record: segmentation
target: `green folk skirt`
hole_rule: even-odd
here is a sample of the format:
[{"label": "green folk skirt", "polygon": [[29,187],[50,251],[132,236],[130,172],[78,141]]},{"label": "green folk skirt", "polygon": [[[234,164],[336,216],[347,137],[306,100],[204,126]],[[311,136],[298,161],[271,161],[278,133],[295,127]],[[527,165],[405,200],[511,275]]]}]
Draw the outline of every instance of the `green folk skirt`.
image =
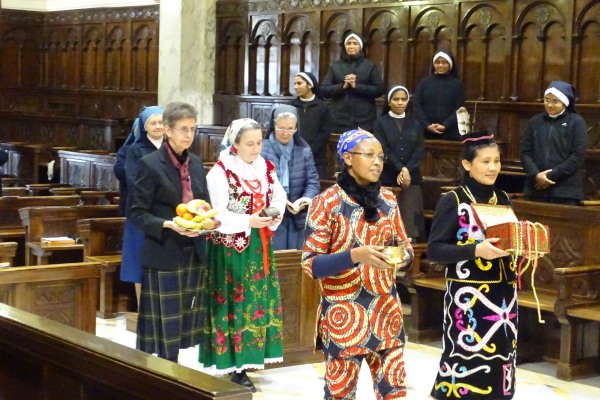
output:
[{"label": "green folk skirt", "polygon": [[263,369],[265,363],[281,362],[283,358],[282,329],[282,310],[279,279],[270,242],[268,248],[270,264],[268,275],[265,271],[261,238],[258,229],[252,229],[248,247],[239,254],[234,248],[225,247],[222,243],[214,244],[209,241],[208,248],[208,274],[207,285],[202,303],[205,308],[205,322],[199,349],[199,361],[209,373],[221,374],[248,369]]}]

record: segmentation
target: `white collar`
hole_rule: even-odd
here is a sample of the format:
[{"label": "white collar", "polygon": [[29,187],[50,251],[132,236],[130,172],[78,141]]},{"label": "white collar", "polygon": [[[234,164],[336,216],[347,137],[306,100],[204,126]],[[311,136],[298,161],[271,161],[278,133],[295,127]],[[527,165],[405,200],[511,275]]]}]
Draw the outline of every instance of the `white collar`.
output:
[{"label": "white collar", "polygon": [[548,114],[549,117],[552,118],[557,118],[563,114],[566,110],[566,107],[561,113],[553,115]]},{"label": "white collar", "polygon": [[147,136],[150,141],[157,149],[161,147],[162,143],[163,143],[164,137],[159,139],[153,139],[149,136]]},{"label": "white collar", "polygon": [[387,113],[393,118],[399,119],[404,118],[405,118],[406,114],[405,112],[401,114],[397,114],[393,112],[391,110]]},{"label": "white collar", "polygon": [[307,99],[306,99],[299,97],[300,100],[304,102],[310,102],[314,100],[316,96],[314,93],[313,96]]}]

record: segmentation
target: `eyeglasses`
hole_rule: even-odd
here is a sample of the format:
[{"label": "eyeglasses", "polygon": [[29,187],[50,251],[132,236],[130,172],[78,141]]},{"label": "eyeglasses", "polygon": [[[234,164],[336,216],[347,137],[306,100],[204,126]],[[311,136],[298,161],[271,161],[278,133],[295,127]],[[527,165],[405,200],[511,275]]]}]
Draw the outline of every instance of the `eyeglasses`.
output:
[{"label": "eyeglasses", "polygon": [[373,153],[353,152],[348,152],[351,154],[357,154],[372,162],[373,162],[376,156],[381,163],[385,163],[388,157],[385,155],[376,155]]},{"label": "eyeglasses", "polygon": [[295,133],[296,131],[296,129],[289,129],[277,128],[276,126],[275,130],[282,133],[289,133],[287,134]]},{"label": "eyeglasses", "polygon": [[560,100],[556,99],[552,99],[545,97],[543,99],[544,103],[555,105],[563,104],[562,103]]},{"label": "eyeglasses", "polygon": [[194,134],[195,130],[195,127],[184,127],[176,128],[172,127],[171,129],[178,132],[182,134]]}]

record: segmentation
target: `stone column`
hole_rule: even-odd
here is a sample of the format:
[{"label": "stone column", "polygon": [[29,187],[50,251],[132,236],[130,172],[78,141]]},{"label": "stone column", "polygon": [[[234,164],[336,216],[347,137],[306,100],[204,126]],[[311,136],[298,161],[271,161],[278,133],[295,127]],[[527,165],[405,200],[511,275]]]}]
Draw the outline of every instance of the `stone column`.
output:
[{"label": "stone column", "polygon": [[216,0],[169,0],[160,2],[159,72],[158,81],[158,104],[164,106],[171,101],[185,101],[195,106],[198,111],[198,124],[213,124],[213,102],[215,71],[216,23]]}]

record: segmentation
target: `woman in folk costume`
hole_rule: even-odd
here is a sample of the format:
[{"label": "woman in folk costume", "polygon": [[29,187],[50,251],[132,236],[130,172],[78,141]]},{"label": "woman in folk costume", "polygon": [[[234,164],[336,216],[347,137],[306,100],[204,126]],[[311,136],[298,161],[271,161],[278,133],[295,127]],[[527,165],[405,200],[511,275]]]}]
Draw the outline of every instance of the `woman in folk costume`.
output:
[{"label": "woman in folk costume", "polygon": [[487,399],[510,399],[514,396],[515,385],[518,315],[517,292],[517,274],[511,256],[506,252],[494,246],[499,238],[486,238],[483,227],[474,220],[473,203],[510,205],[509,197],[505,192],[495,189],[494,185],[501,168],[499,150],[492,135],[486,132],[474,132],[464,136],[461,162],[465,172],[463,185],[441,197],[434,214],[427,252],[429,260],[446,264],[446,291],[444,296],[443,349],[438,372],[430,397],[437,399],[462,399],[466,400]]},{"label": "woman in folk costume", "polygon": [[189,103],[173,102],[166,105],[162,119],[167,138],[159,149],[139,159],[133,190],[133,203],[129,214],[134,225],[144,233],[143,250],[140,255],[143,272],[137,329],[137,349],[176,362],[180,349],[196,346],[200,337],[201,321],[200,299],[201,277],[205,270],[205,257],[206,239],[197,232],[193,232],[180,227],[173,222],[177,205],[195,199],[208,199],[208,192],[202,159],[187,151],[194,139],[197,111]]},{"label": "woman in folk costume", "polygon": [[[302,260],[303,269],[310,277],[320,280],[321,300],[318,313],[317,342],[324,352],[326,366],[324,391],[326,399],[354,399],[356,395],[356,384],[362,360],[366,360],[370,369],[377,399],[394,399],[406,396],[405,375],[403,356],[405,340],[401,303],[395,286],[395,268],[406,266],[413,252],[407,239],[395,197],[391,191],[380,186],[379,178],[386,158],[379,142],[371,133],[361,130],[353,130],[344,133],[340,138],[337,147],[338,156],[344,167],[335,185],[314,198],[307,218],[306,239]],[[400,244],[407,244],[407,251],[398,266],[389,264],[387,255],[381,252],[383,244]]]},{"label": "woman in folk costume", "polygon": [[[282,313],[278,274],[274,261],[271,243],[272,232],[280,223],[285,210],[286,198],[285,192],[277,178],[274,165],[260,156],[263,138],[260,125],[251,119],[240,119],[232,122],[225,134],[219,159],[207,176],[211,205],[219,211],[216,217],[221,223],[218,231],[210,236],[208,248],[208,285],[204,303],[207,313],[206,323],[199,353],[199,362],[212,373],[231,373],[231,381],[245,386],[254,392],[255,387],[246,374],[245,369],[263,369],[265,363],[281,362],[283,358],[282,333]],[[261,216],[261,209],[274,206],[280,214],[274,218]]]}]

